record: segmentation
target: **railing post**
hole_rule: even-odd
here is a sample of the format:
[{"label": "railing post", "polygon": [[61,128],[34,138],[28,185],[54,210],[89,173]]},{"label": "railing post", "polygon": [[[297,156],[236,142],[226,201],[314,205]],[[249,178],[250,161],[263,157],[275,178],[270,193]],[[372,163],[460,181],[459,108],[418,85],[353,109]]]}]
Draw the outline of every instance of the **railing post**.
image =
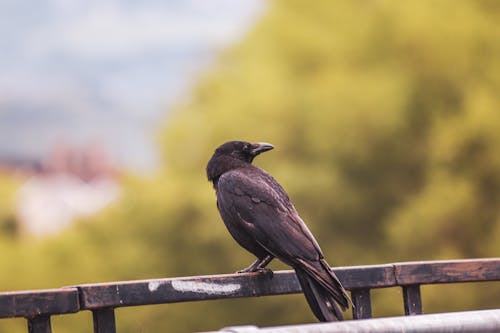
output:
[{"label": "railing post", "polygon": [[92,310],[93,316],[93,321],[94,333],[116,333],[116,327],[114,309],[112,308],[103,308],[101,309]]},{"label": "railing post", "polygon": [[372,317],[371,302],[370,289],[356,289],[351,291],[352,299],[354,304],[353,313],[353,319],[366,319]]},{"label": "railing post", "polygon": [[413,285],[408,285],[402,286],[405,315],[417,315],[423,313],[422,308],[421,296],[420,289],[420,285],[417,284]]},{"label": "railing post", "polygon": [[37,316],[29,318],[27,318],[28,322],[28,332],[31,333],[50,333],[52,332],[51,327],[50,316],[48,315],[40,315],[42,316]]}]

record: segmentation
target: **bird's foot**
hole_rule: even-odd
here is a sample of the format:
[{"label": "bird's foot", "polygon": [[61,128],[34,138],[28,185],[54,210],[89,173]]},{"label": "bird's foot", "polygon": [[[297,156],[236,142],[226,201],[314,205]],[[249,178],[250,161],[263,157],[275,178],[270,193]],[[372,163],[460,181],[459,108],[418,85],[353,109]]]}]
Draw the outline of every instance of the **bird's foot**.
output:
[{"label": "bird's foot", "polygon": [[249,267],[242,270],[236,272],[239,273],[257,273],[267,275],[269,275],[272,280],[274,274],[272,270],[268,268],[258,267]]},{"label": "bird's foot", "polygon": [[274,256],[268,255],[263,258],[259,258],[248,267],[244,269],[237,272],[238,273],[243,273],[254,272],[259,271],[263,269],[272,261],[273,257]]},{"label": "bird's foot", "polygon": [[257,272],[260,274],[267,275],[271,279],[273,278],[274,274],[273,270],[269,268],[259,268],[254,271]]}]

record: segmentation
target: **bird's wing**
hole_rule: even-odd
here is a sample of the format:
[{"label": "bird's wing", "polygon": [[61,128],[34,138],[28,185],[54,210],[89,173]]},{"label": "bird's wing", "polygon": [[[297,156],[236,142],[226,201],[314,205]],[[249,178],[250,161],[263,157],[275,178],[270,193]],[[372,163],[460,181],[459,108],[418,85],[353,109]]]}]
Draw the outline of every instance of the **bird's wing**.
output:
[{"label": "bird's wing", "polygon": [[258,169],[243,169],[234,170],[226,173],[220,177],[217,190],[219,204],[225,205],[224,209],[231,211],[232,217],[238,221],[238,227],[242,228],[249,234],[263,247],[272,254],[290,265],[295,265],[301,260],[319,260],[323,258],[321,251],[315,239],[296,211],[282,187],[269,175]]}]

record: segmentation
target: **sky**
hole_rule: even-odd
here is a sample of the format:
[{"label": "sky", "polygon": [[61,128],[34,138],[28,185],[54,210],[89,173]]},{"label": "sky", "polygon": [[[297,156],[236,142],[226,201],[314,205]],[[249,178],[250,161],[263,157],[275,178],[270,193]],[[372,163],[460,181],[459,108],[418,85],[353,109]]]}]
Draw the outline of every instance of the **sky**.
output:
[{"label": "sky", "polygon": [[182,94],[186,94],[200,72],[209,66],[219,51],[242,38],[265,8],[262,0],[171,0],[167,1],[149,0],[43,0],[1,0],[0,5],[0,158],[41,159],[57,144],[64,143],[81,147],[101,142],[120,166],[138,171],[153,170],[158,162],[154,142],[157,125],[165,120],[170,107]]}]

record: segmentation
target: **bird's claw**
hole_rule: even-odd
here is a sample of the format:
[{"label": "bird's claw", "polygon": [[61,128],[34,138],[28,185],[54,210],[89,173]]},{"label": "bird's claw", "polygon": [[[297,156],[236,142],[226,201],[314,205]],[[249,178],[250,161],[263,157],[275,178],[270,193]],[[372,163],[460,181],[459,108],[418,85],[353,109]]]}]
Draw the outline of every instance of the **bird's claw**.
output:
[{"label": "bird's claw", "polygon": [[274,274],[272,270],[268,268],[252,268],[251,267],[244,269],[236,272],[239,273],[257,273],[262,274],[269,275],[272,280]]},{"label": "bird's claw", "polygon": [[260,274],[268,275],[270,279],[272,279],[274,275],[273,270],[269,268],[259,268],[255,271],[258,272]]}]

